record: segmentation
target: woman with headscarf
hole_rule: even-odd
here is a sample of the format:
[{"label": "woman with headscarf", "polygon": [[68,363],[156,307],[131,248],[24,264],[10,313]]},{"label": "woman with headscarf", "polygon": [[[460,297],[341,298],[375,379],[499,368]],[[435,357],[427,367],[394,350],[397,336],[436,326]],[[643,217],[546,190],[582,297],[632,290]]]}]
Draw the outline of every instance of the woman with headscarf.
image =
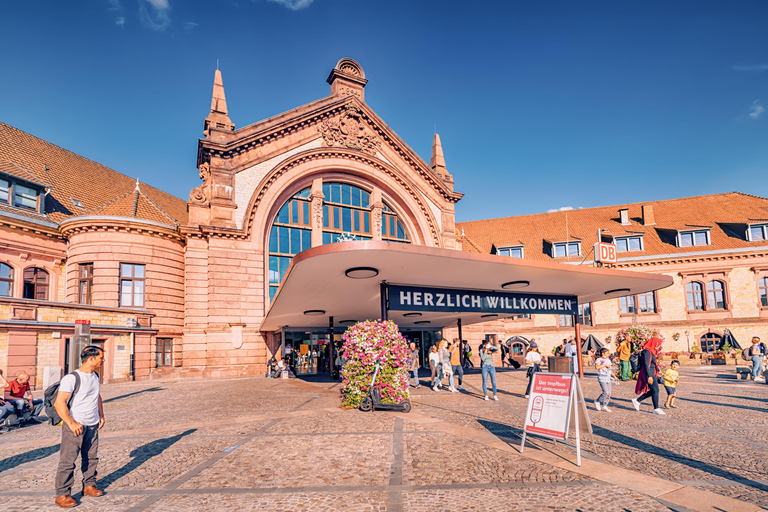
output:
[{"label": "woman with headscarf", "polygon": [[660,338],[652,337],[644,344],[640,355],[641,363],[636,385],[635,394],[643,394],[636,399],[632,399],[632,403],[636,410],[640,411],[640,402],[647,398],[651,397],[654,409],[653,413],[659,415],[664,415],[665,413],[659,406],[658,368],[657,357],[660,354],[662,342]]}]

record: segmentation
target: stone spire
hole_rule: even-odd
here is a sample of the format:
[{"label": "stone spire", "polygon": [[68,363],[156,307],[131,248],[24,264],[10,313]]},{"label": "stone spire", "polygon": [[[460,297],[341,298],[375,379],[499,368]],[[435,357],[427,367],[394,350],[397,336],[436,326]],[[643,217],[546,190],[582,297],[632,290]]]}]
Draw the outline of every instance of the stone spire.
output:
[{"label": "stone spire", "polygon": [[446,166],[440,139],[439,135],[435,132],[433,142],[430,166],[435,173],[443,180],[443,182],[452,187],[453,181],[452,176],[448,172]]},{"label": "stone spire", "polygon": [[215,74],[212,98],[210,114],[206,117],[204,127],[204,133],[207,138],[211,139],[211,129],[214,128],[229,131],[233,131],[235,126],[229,117],[221,72],[217,69]]}]

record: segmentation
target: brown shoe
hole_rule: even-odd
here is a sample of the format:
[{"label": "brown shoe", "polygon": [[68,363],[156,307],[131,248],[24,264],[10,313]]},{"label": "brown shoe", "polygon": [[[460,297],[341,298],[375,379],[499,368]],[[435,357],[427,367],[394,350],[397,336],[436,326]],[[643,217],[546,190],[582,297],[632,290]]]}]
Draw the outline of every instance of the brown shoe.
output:
[{"label": "brown shoe", "polygon": [[99,497],[103,495],[103,491],[99,490],[95,485],[90,486],[84,487],[83,491],[83,495],[86,496],[95,497]]},{"label": "brown shoe", "polygon": [[63,495],[65,496],[60,496],[55,499],[55,504],[63,508],[69,508],[74,507],[78,505],[77,501],[70,495]]}]

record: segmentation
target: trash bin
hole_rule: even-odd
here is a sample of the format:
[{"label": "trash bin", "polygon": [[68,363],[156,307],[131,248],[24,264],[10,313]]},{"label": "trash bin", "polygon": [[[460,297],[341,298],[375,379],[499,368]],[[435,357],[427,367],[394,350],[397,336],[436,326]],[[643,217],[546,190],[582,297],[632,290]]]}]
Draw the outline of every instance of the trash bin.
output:
[{"label": "trash bin", "polygon": [[571,358],[562,356],[551,356],[547,358],[548,364],[548,371],[552,373],[572,373],[571,364]]}]

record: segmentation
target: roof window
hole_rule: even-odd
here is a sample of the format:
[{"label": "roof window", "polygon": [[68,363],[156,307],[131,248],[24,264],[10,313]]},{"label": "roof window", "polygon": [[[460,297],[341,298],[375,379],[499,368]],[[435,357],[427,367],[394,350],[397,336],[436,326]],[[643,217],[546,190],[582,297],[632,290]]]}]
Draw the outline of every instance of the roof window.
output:
[{"label": "roof window", "polygon": [[[753,224],[748,226],[747,233],[747,241],[761,241],[768,240],[768,224]],[[0,190],[0,194],[2,194],[2,190]]]},{"label": "roof window", "polygon": [[520,246],[515,246],[499,248],[496,253],[497,255],[506,256],[510,257],[523,258],[523,245],[518,245]]},{"label": "roof window", "polygon": [[614,242],[616,246],[617,252],[621,252],[644,251],[643,240],[642,235],[634,235],[636,236],[616,237],[614,238]]},{"label": "roof window", "polygon": [[678,247],[683,247],[705,245],[710,245],[710,236],[709,229],[705,229],[703,230],[678,231],[677,242]]},{"label": "roof window", "polygon": [[552,244],[553,250],[552,258],[559,258],[569,256],[581,256],[580,241],[575,241],[573,242],[566,242],[556,243]]},{"label": "roof window", "polygon": [[71,198],[71,200],[75,207],[84,209],[84,207],[81,201],[77,199]]}]

